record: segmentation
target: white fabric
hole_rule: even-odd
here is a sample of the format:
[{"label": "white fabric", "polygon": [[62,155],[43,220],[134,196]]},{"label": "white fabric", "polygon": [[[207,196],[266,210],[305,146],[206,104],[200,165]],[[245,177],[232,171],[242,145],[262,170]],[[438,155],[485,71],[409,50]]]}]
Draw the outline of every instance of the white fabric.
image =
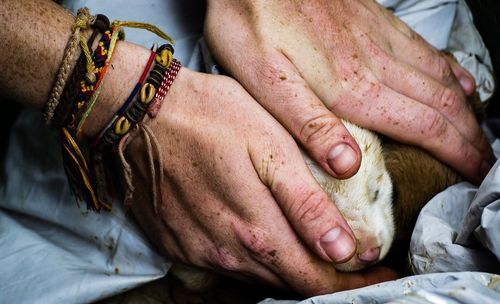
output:
[{"label": "white fabric", "polygon": [[[416,273],[426,273],[456,271],[482,271],[500,274],[500,162],[497,162],[479,188],[465,182],[453,186],[436,196],[425,206],[421,212],[414,230],[410,249],[413,268]],[[496,140],[494,144],[495,152],[498,158],[500,152],[500,141]]]},{"label": "white fabric", "polygon": [[[5,163],[4,180],[0,186],[0,303],[48,303],[91,302],[133,287],[144,282],[153,280],[165,274],[170,264],[156,253],[140,230],[127,219],[119,207],[111,214],[93,214],[75,207],[62,168],[55,133],[41,127],[39,114],[28,111],[20,116],[13,130]],[[438,48],[452,50],[459,59],[477,78],[482,98],[492,95],[493,85],[489,55],[471,22],[470,14],[462,1],[428,0],[381,1]],[[200,0],[181,1],[167,0],[128,1],[124,0],[81,0],[67,2],[72,11],[81,6],[87,6],[94,12],[106,13],[111,19],[135,20],[154,23],[172,35],[177,42],[175,55],[192,68],[205,71],[206,49],[196,43],[201,36],[204,3]],[[474,290],[487,286],[487,278],[499,279],[485,274],[450,275],[415,278],[415,290],[443,286],[455,280]],[[387,298],[374,291],[385,289],[400,295],[405,294],[400,282],[390,283],[344,294],[353,299],[356,294],[367,292],[372,295],[379,295],[381,301]],[[127,30],[127,39],[149,47],[157,38],[143,31]],[[326,296],[323,300],[309,300],[316,303],[337,303],[338,298]],[[482,230],[474,230],[479,236],[496,227],[487,227]],[[489,213],[485,217],[495,217]]]},{"label": "white fabric", "polygon": [[[43,127],[40,114],[30,111],[22,114],[16,123],[9,144],[7,161],[5,165],[6,182],[1,185],[0,198],[0,303],[61,303],[88,302],[163,276],[170,265],[161,256],[156,253],[138,228],[125,216],[120,208],[115,208],[114,212],[98,214],[86,211],[85,207],[78,209],[69,189],[61,162],[56,133]],[[32,133],[36,133],[36,138],[31,138]]]},{"label": "white fabric", "polygon": [[488,273],[474,272],[450,272],[425,275],[417,275],[362,288],[328,295],[319,296],[300,301],[287,301],[267,299],[258,304],[293,304],[297,303],[304,304],[363,304],[365,303],[376,304],[388,303],[397,304],[495,304],[500,303],[500,276]]}]

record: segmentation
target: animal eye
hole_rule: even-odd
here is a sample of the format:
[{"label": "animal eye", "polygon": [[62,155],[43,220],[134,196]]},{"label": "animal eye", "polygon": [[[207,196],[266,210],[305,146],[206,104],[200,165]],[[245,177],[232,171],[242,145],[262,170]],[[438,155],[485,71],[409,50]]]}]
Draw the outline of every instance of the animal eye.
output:
[{"label": "animal eye", "polygon": [[374,193],[373,198],[373,202],[375,202],[378,198],[379,194],[379,190],[377,189]]}]

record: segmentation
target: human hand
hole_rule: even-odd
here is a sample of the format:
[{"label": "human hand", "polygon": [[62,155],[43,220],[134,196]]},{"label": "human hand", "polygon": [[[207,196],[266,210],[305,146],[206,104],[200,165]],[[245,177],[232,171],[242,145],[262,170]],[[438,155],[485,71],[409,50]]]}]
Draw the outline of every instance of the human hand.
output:
[{"label": "human hand", "polygon": [[308,151],[326,171],[336,177],[347,178],[356,172],[361,154],[357,145],[337,117],[342,117],[369,129],[375,130],[399,141],[420,146],[473,182],[479,183],[488,171],[494,159],[491,149],[475,118],[466,104],[466,96],[474,92],[475,86],[473,77],[457,64],[433,48],[394,15],[372,0],[348,1],[295,1],[291,0],[259,1],[209,0],[205,29],[207,41],[218,62],[248,90]]},{"label": "human hand", "polygon": [[[135,138],[125,151],[134,171],[133,181],[135,188],[131,210],[146,232],[166,255],[174,260],[248,280],[261,280],[275,286],[292,288],[306,296],[357,287],[393,278],[393,272],[379,267],[369,272],[344,274],[336,272],[331,261],[337,262],[349,258],[352,253],[352,233],[332,202],[313,178],[291,136],[233,80],[226,77],[200,74],[182,68],[157,117],[147,122],[160,143],[165,180],[161,187],[164,194],[156,216],[151,202],[149,169],[143,154],[144,144],[140,137]],[[334,243],[320,242],[321,237],[339,226],[344,233]]]}]

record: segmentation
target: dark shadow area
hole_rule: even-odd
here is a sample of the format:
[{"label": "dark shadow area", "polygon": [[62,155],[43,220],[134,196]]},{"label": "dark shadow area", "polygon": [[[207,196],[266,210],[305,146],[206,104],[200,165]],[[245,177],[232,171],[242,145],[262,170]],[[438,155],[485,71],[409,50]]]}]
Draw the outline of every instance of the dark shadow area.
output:
[{"label": "dark shadow area", "polygon": [[[481,35],[486,46],[489,50],[493,65],[494,72],[496,76],[496,85],[498,86],[499,82],[498,82],[500,70],[500,1],[496,0],[465,0],[473,14],[474,22],[478,30]],[[500,91],[497,87],[493,96],[490,101],[487,112],[488,117],[500,117]]]},{"label": "dark shadow area", "polygon": [[8,145],[10,132],[12,125],[16,119],[21,109],[20,106],[1,97],[0,98],[0,103],[2,106],[2,111],[0,111],[0,183],[4,180],[4,160]]}]

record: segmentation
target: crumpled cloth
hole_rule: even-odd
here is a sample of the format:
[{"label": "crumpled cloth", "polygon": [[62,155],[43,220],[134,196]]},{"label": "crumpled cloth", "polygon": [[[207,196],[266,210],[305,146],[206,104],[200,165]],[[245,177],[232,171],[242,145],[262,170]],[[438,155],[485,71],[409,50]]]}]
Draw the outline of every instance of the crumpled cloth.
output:
[{"label": "crumpled cloth", "polygon": [[[467,182],[454,185],[437,195],[422,209],[414,229],[410,246],[411,262],[416,273],[427,273],[453,271],[480,271],[500,274],[500,162],[497,161],[479,188]],[[496,156],[500,156],[500,141],[496,140],[493,146]]]},{"label": "crumpled cloth", "polygon": [[[0,303],[87,303],[110,296],[165,275],[169,268],[169,262],[159,255],[140,230],[123,212],[117,203],[113,213],[94,214],[76,206],[62,169],[56,132],[44,128],[40,122],[40,115],[28,110],[21,115],[13,128],[3,169],[0,176]],[[447,256],[428,248],[472,248],[482,257],[486,255],[491,263],[471,269],[493,272],[498,265],[498,205],[491,205],[495,197],[497,166],[479,189],[464,183],[443,192],[437,202],[431,200],[418,221],[431,220],[449,222],[437,210],[442,202],[457,204],[453,198],[469,204],[460,209],[466,219],[460,220],[458,216],[445,227],[448,238],[439,238],[440,233],[430,234],[426,231],[426,225],[418,224],[412,242],[412,260],[418,272],[435,271],[460,271],[458,263],[445,263]],[[463,0],[387,0],[382,2],[437,48],[450,50],[476,78],[481,98],[485,99],[493,93],[493,79],[489,54],[476,30],[471,24],[471,16]],[[499,283],[497,275],[478,272],[454,272],[425,274],[355,290],[309,299],[305,303],[383,303],[391,301],[397,303],[498,303]],[[81,6],[87,6],[95,13],[104,13],[112,19],[132,20],[155,23],[176,39],[176,57],[192,69],[211,72],[214,67],[206,64],[210,57],[203,44],[197,44],[202,32],[204,1],[149,0],[136,2],[124,0],[67,0],[65,4],[74,11]],[[127,39],[148,47],[158,39],[143,31],[127,30]],[[435,260],[423,259],[435,255]],[[444,268],[454,264],[454,269]],[[269,299],[266,303],[277,302]]]},{"label": "crumpled cloth", "polygon": [[266,299],[258,304],[293,304],[297,303],[304,304],[362,304],[367,303],[376,304],[381,303],[404,304],[487,304],[500,303],[500,276],[495,274],[475,272],[448,272],[413,276],[353,290],[340,292],[333,294],[314,297],[302,301],[280,300]]}]

